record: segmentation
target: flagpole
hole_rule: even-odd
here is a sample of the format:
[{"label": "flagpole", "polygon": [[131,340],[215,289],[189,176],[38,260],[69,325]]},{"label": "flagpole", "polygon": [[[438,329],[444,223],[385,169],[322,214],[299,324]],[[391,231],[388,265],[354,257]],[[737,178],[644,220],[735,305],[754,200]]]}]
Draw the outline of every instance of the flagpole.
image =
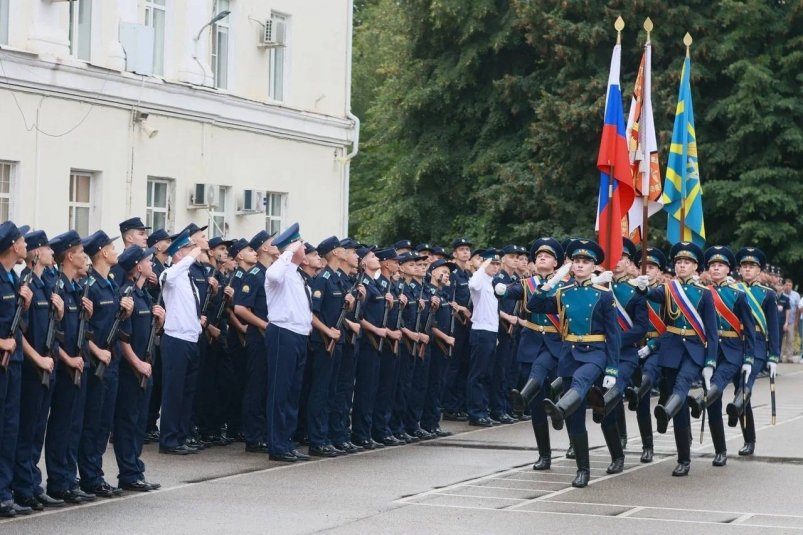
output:
[{"label": "flagpole", "polygon": [[[646,263],[648,244],[648,237],[649,225],[648,221],[649,215],[649,197],[651,180],[647,180],[647,192],[644,191],[644,179],[642,175],[641,193],[642,195],[642,226],[641,247],[642,251],[641,258],[641,271],[642,275],[646,275]],[[643,27],[647,33],[647,37],[645,45],[645,52],[647,46],[650,45],[650,34],[653,28],[653,24],[649,16],[644,21]],[[642,103],[646,92],[646,76],[642,76]],[[651,153],[647,165],[647,172],[651,174]],[[642,117],[644,108],[642,104]],[[641,164],[644,164],[643,157]]]},{"label": "flagpole", "polygon": [[[682,178],[681,197],[680,222],[680,241],[685,241],[685,215],[686,187],[685,161],[684,164],[684,173]],[[686,47],[686,58],[690,58],[690,47],[693,41],[691,35],[687,32],[683,39],[684,44]]]}]

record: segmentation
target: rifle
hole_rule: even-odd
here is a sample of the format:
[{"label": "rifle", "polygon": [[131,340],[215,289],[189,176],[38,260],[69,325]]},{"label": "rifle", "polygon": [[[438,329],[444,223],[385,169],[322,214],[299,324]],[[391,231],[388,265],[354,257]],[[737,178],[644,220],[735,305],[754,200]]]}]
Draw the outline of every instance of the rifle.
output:
[{"label": "rifle", "polygon": [[[359,298],[357,300],[354,313],[355,323],[359,323],[361,319],[362,313],[362,302]],[[349,342],[351,345],[355,345],[357,339],[358,333],[352,331],[351,336]]]},{"label": "rifle", "polygon": [[[19,329],[24,302],[22,295],[18,295],[17,297],[15,313],[13,317],[9,333],[9,339],[15,339],[16,331]],[[33,276],[33,267],[35,267],[38,260],[38,256],[33,259],[32,268],[28,271],[20,282],[19,286],[20,290],[24,286],[30,284]],[[0,367],[4,373],[7,371],[12,352],[5,351],[0,359]]]},{"label": "rifle", "polygon": [[[402,325],[402,312],[404,308],[400,302],[395,323],[395,330],[400,330]],[[396,357],[400,355],[400,349],[401,345],[399,340],[392,342],[392,349]]]},{"label": "rifle", "polygon": [[[86,329],[86,325],[88,321],[87,312],[83,305],[83,299],[88,297],[89,283],[88,279],[91,275],[93,270],[91,265],[89,265],[87,273],[87,280],[84,286],[80,303],[81,311],[81,316],[78,327],[77,346],[78,355],[82,356],[84,351],[83,347],[83,343],[87,337]],[[73,381],[74,385],[80,387],[82,376],[82,371],[74,368],[73,373]]]},{"label": "rifle", "polygon": [[[205,316],[211,301],[211,293],[212,295],[211,287],[208,287],[204,302],[201,308],[201,316]],[[214,268],[210,276],[215,279],[218,273],[218,268]],[[219,258],[216,260],[219,262]]]},{"label": "rifle", "polygon": [[[56,333],[57,312],[51,300],[49,307],[49,314],[48,325],[46,333],[44,349],[44,354],[49,357],[55,360],[56,357],[53,354],[53,346]],[[42,385],[49,388],[50,372],[46,370],[39,370]],[[62,273],[61,265],[59,265],[57,281],[61,281]],[[61,296],[61,294],[57,291],[57,295]]]},{"label": "rifle", "polygon": [[[382,328],[386,328],[388,320],[389,312],[391,307],[388,304],[387,300],[385,300],[383,318],[382,324]],[[385,337],[379,340],[377,349],[381,353],[384,345]]]},{"label": "rifle", "polygon": [[[120,306],[117,312],[111,328],[105,340],[103,349],[107,349],[111,351],[114,343],[118,339],[119,331],[125,312],[122,306]],[[107,366],[104,362],[98,359],[95,359],[95,376],[100,380],[102,380]],[[121,302],[123,298],[130,297],[142,273],[139,273],[135,276],[133,284],[126,288],[121,297]]]},{"label": "rifle", "polygon": [[[416,333],[420,333],[421,313],[421,308],[418,302],[423,299],[424,285],[422,280],[421,287],[418,297],[416,301],[415,331]],[[419,348],[419,341],[415,341],[412,346],[411,353],[413,355],[417,355]]]},{"label": "rifle", "polygon": [[[428,311],[427,320],[425,324],[423,332],[428,334],[431,330],[432,325],[435,315],[432,309],[432,297],[431,295],[429,300],[430,304],[430,307]],[[422,360],[425,356],[426,344],[422,344],[419,346],[418,355]],[[443,276],[441,275],[438,279],[438,286],[441,283]]]},{"label": "rifle", "polygon": [[[453,308],[451,312],[449,331],[449,336],[452,337],[454,336],[455,326],[455,319],[458,312]],[[452,298],[450,303],[455,303],[457,286],[456,281],[454,281],[453,287]],[[453,357],[453,345],[450,345],[448,351],[448,357]]]},{"label": "rifle", "polygon": [[[229,277],[225,286],[223,290],[223,295],[221,301],[216,310],[213,316],[213,321],[208,324],[210,324],[220,328],[220,324],[222,320],[223,314],[229,301],[229,297],[225,294],[225,290],[231,287],[236,269],[235,269]],[[161,290],[159,295],[161,298]]]},{"label": "rifle", "polygon": [[[335,329],[340,330],[344,324],[345,318],[348,312],[348,304],[344,297],[344,301],[338,318],[335,324]],[[338,340],[333,339],[322,333],[322,335],[325,339],[327,341],[326,350],[329,355],[332,355],[336,346]],[[346,293],[346,295],[352,294],[361,280],[362,271],[363,267],[360,267],[354,282],[350,288]]]},{"label": "rifle", "polygon": [[[153,355],[155,344],[158,321],[158,318],[154,315],[152,318],[149,334],[148,342],[146,347],[145,358],[145,362],[152,365],[153,363]],[[144,390],[147,386],[148,377],[141,375],[140,378],[140,388]],[[163,287],[161,287],[157,295],[156,305],[158,306],[161,304]]]}]

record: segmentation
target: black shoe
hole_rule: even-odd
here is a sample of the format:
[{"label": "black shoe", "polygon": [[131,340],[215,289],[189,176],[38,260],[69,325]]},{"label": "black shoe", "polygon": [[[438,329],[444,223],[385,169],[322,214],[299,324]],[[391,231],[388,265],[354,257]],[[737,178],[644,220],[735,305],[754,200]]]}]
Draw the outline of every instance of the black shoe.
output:
[{"label": "black shoe", "polygon": [[587,470],[577,470],[575,479],[572,482],[572,487],[579,488],[583,488],[587,486],[590,478],[590,472]]},{"label": "black shoe", "polygon": [[207,443],[208,443],[214,446],[225,446],[230,443],[223,437],[219,435],[213,434],[211,435],[202,435],[202,440]]},{"label": "black shoe", "polygon": [[273,461],[284,462],[296,462],[299,460],[294,454],[290,452],[279,454],[269,454],[269,459]]},{"label": "black shoe", "polygon": [[354,445],[349,442],[340,443],[334,444],[334,447],[342,451],[346,454],[350,454],[355,453],[359,451]]},{"label": "black shoe", "polygon": [[459,417],[458,413],[453,412],[449,411],[444,411],[443,414],[443,419],[449,421],[462,421]]},{"label": "black shoe", "polygon": [[404,444],[404,441],[401,441],[392,435],[388,435],[378,440],[378,442],[386,446],[390,447],[402,445]]},{"label": "black shoe", "polygon": [[43,511],[44,507],[35,497],[31,496],[29,497],[15,496],[14,500],[16,504],[23,507],[27,507],[33,510],[38,511]]},{"label": "black shoe", "polygon": [[268,445],[263,442],[258,442],[256,443],[246,443],[245,451],[249,453],[269,453]]},{"label": "black shoe", "polygon": [[81,489],[85,492],[90,493],[102,498],[111,498],[120,494],[121,492],[119,488],[111,486],[107,482],[103,481],[95,487],[86,489]]},{"label": "black shoe", "polygon": [[33,508],[29,506],[22,505],[16,502],[12,502],[12,507],[16,515],[29,515],[33,513]]},{"label": "black shoe", "polygon": [[375,449],[374,441],[369,439],[364,440],[354,439],[350,442],[356,446],[362,449],[367,450],[371,450]]},{"label": "black shoe", "polygon": [[423,429],[417,429],[413,434],[417,439],[422,440],[428,440],[436,438],[438,435],[427,431]]},{"label": "black shoe", "polygon": [[161,488],[161,484],[159,483],[155,483],[149,482],[143,479],[142,482],[143,482],[150,487],[150,490],[157,490]]},{"label": "black shoe", "polygon": [[8,500],[0,503],[0,517],[11,518],[16,517],[16,512],[14,507],[14,503],[12,500]]},{"label": "black shoe", "polygon": [[160,433],[158,429],[154,429],[152,430],[147,432],[145,436],[145,442],[147,443],[154,442],[158,442],[160,438]]},{"label": "black shoe", "polygon": [[309,446],[309,456],[321,457],[332,458],[339,456],[335,449],[329,446]]},{"label": "black shoe", "polygon": [[152,490],[152,488],[149,484],[142,480],[138,480],[130,483],[121,483],[120,488],[127,491],[144,492],[148,492]]},{"label": "black shoe", "polygon": [[437,435],[438,438],[447,437],[452,435],[453,433],[449,431],[443,429],[439,427],[434,428],[436,429],[430,430],[425,430],[431,434]]},{"label": "black shoe", "polygon": [[607,468],[606,471],[607,474],[615,474],[623,472],[625,460],[624,457],[622,457],[612,461]]},{"label": "black shoe", "polygon": [[79,504],[89,500],[84,499],[74,490],[68,490],[61,492],[50,492],[49,494],[51,498],[62,501],[66,504]]},{"label": "black shoe", "polygon": [[517,420],[513,419],[510,415],[506,414],[502,414],[498,418],[494,418],[501,424],[512,424],[517,422]]},{"label": "black shoe", "polygon": [[190,450],[191,449],[184,445],[180,445],[172,448],[159,447],[159,453],[163,454],[176,455],[187,455],[195,452]]},{"label": "black shoe", "polygon": [[185,444],[188,448],[193,449],[199,451],[210,447],[210,444],[199,439],[195,438],[190,438]]},{"label": "black shoe", "polygon": [[726,465],[727,461],[727,451],[722,451],[720,452],[716,452],[712,465],[716,467],[721,467]]},{"label": "black shoe", "polygon": [[470,426],[487,427],[493,427],[494,425],[493,421],[489,418],[479,418],[481,419],[474,420],[470,420],[469,423]]},{"label": "black shoe", "polygon": [[547,470],[551,468],[551,457],[538,456],[539,457],[531,469],[538,471]]},{"label": "black shoe", "polygon": [[527,412],[524,412],[518,419],[521,421],[528,421],[532,420],[532,416],[531,413]]},{"label": "black shoe", "polygon": [[743,447],[739,450],[738,454],[741,456],[747,456],[752,455],[754,454],[755,446],[755,442],[746,442]]},{"label": "black shoe", "polygon": [[93,493],[85,491],[79,488],[75,488],[70,490],[74,493],[79,497],[85,502],[91,502],[96,500],[96,495]]},{"label": "black shoe", "polygon": [[687,476],[689,472],[690,468],[690,462],[679,462],[675,468],[672,472],[672,476],[676,477],[680,477]]},{"label": "black shoe", "polygon": [[570,444],[566,451],[565,456],[566,459],[576,459],[576,456],[573,444]]},{"label": "black shoe", "polygon": [[34,497],[46,508],[58,508],[66,506],[64,500],[56,499],[50,496],[46,493],[42,493]]},{"label": "black shoe", "polygon": [[663,405],[657,405],[654,410],[654,414],[656,418],[656,426],[658,432],[664,434],[667,430],[669,421],[676,415],[683,405],[683,401],[679,395],[673,393]]},{"label": "black shoe", "polygon": [[540,382],[534,379],[529,379],[521,390],[514,389],[509,392],[509,397],[512,407],[516,410],[523,412],[529,405],[541,389],[541,385]]},{"label": "black shoe", "polygon": [[291,453],[295,456],[298,461],[308,461],[310,460],[310,456],[305,454],[301,452],[296,449],[293,449]]},{"label": "black shoe", "polygon": [[577,390],[571,388],[565,393],[556,404],[550,399],[544,399],[544,409],[546,413],[552,420],[552,425],[555,430],[562,430],[565,418],[572,414],[581,405],[582,400]]},{"label": "black shoe", "polygon": [[643,463],[651,463],[653,460],[653,448],[651,447],[643,447],[642,453],[640,458],[640,462]]},{"label": "black shoe", "polygon": [[327,446],[332,449],[336,454],[338,456],[342,456],[347,454],[348,453],[344,450],[340,449],[335,446],[331,444]]}]

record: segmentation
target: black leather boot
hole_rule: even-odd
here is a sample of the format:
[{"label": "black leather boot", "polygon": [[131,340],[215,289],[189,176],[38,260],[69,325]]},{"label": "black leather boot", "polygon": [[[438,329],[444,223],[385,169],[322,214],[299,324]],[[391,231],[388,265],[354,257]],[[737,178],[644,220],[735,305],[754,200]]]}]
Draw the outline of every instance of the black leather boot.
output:
[{"label": "black leather boot", "polygon": [[726,410],[728,417],[728,427],[736,427],[744,411],[746,404],[750,399],[751,391],[748,387],[744,389],[744,396],[741,387],[736,393],[732,402],[727,405]]},{"label": "black leather boot", "polygon": [[622,450],[626,449],[627,445],[628,438],[627,433],[627,425],[624,406],[624,402],[622,399],[622,402],[616,405],[617,417],[617,423]]},{"label": "black leather boot", "polygon": [[657,405],[654,410],[654,414],[657,422],[657,431],[660,433],[666,433],[669,420],[677,414],[683,405],[683,401],[679,395],[672,393],[664,405]]},{"label": "black leather boot", "polygon": [[618,427],[615,422],[613,425],[603,425],[602,428],[603,435],[612,460],[606,471],[609,475],[623,472],[625,458],[621,445]]},{"label": "black leather boot", "polygon": [[704,409],[709,405],[721,397],[722,391],[714,384],[712,384],[706,395],[692,396],[690,393],[687,397],[687,401],[693,418],[700,418]]},{"label": "black leather boot", "polygon": [[588,439],[588,433],[585,433],[571,436],[575,447],[577,471],[576,476],[572,483],[572,487],[582,488],[587,486],[590,478],[590,465]]},{"label": "black leather boot", "polygon": [[709,420],[709,427],[712,439],[715,449],[715,456],[712,465],[716,467],[721,467],[726,465],[727,459],[727,449],[724,426],[722,420],[717,421]]},{"label": "black leather boot", "polygon": [[755,448],[756,437],[755,428],[755,424],[751,405],[749,401],[744,411],[744,420],[745,424],[742,430],[745,443],[742,449],[739,450],[739,455],[744,456],[753,455]]},{"label": "black leather boot", "polygon": [[653,460],[654,448],[653,443],[653,439],[652,435],[642,435],[642,453],[640,459],[640,463],[651,463]]},{"label": "black leather boot", "polygon": [[541,385],[536,379],[529,379],[525,385],[521,390],[513,389],[510,391],[509,398],[514,411],[523,412],[530,404],[541,389]]},{"label": "black leather boot", "polygon": [[566,451],[565,456],[566,459],[576,459],[576,455],[575,453],[573,439],[571,435],[569,435],[569,445]]},{"label": "black leather boot", "polygon": [[534,432],[539,453],[539,457],[533,466],[533,470],[541,471],[550,469],[551,465],[551,449],[549,429],[548,424],[534,424]]},{"label": "black leather boot", "polygon": [[563,391],[563,377],[558,377],[549,384],[549,391],[545,393],[547,397],[553,400],[553,402],[557,403]]},{"label": "black leather boot", "polygon": [[594,386],[589,391],[587,398],[588,406],[592,408],[592,418],[595,423],[601,423],[605,417],[615,409],[621,399],[621,394],[618,388],[615,386],[609,389],[603,394],[601,388]]},{"label": "black leather boot", "polygon": [[689,426],[682,429],[675,428],[674,431],[676,446],[678,454],[678,463],[672,473],[672,476],[679,477],[687,476],[690,470],[690,448],[691,430]]},{"label": "black leather boot", "polygon": [[640,400],[645,396],[649,394],[653,386],[651,378],[647,375],[642,375],[641,381],[641,385],[637,388],[633,386],[628,387],[625,392],[625,397],[628,402],[628,409],[632,411],[637,411]]},{"label": "black leather boot", "polygon": [[569,389],[556,404],[551,399],[544,399],[544,409],[547,415],[552,418],[552,425],[555,430],[562,430],[565,418],[572,414],[581,405],[582,400],[578,392],[573,389]]}]

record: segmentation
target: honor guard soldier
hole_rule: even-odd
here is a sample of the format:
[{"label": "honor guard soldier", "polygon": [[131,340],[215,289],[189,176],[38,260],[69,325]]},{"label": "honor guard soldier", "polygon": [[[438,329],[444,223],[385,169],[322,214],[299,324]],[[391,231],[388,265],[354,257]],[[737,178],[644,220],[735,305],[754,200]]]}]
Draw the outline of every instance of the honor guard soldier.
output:
[{"label": "honor guard soldier", "polygon": [[[529,298],[554,276],[555,270],[564,258],[564,250],[560,243],[551,237],[536,239],[531,247],[529,257],[535,267],[535,274],[511,286],[497,287],[497,293],[521,300],[525,315],[517,355],[519,370],[517,383],[524,385],[521,389],[512,389],[510,393],[511,404],[515,412],[523,414],[529,410],[532,416],[532,425],[540,457],[533,465],[533,470],[548,470],[551,466],[551,448],[548,422],[543,403],[546,394],[553,398],[550,383],[555,377],[562,346],[562,340],[560,332],[560,318],[555,314],[550,314],[533,312],[528,306]],[[566,284],[560,280],[547,291],[547,297],[553,297],[558,290]]]},{"label": "honor guard soldier", "polygon": [[465,411],[466,401],[466,381],[469,364],[469,340],[471,312],[469,308],[471,300],[468,282],[470,277],[469,266],[472,245],[471,241],[465,238],[457,238],[451,242],[453,262],[457,265],[451,276],[451,284],[454,285],[453,298],[451,305],[452,311],[456,316],[454,337],[455,343],[444,377],[443,406],[444,420],[465,421],[469,418]]},{"label": "honor guard soldier", "polygon": [[268,377],[267,418],[270,459],[285,462],[309,460],[308,456],[296,450],[291,439],[298,423],[298,406],[309,335],[312,327],[311,293],[297,269],[305,257],[304,244],[300,237],[298,223],[294,224],[274,238],[273,244],[281,253],[278,259],[266,270],[264,286],[267,300],[270,304],[268,315],[269,322],[264,342],[267,349]]},{"label": "honor guard soldier", "polygon": [[257,252],[257,264],[243,277],[243,281],[235,297],[234,310],[241,322],[248,325],[245,335],[245,345],[247,360],[243,401],[243,429],[246,444],[245,448],[248,453],[268,453],[266,414],[267,361],[265,357],[265,334],[268,323],[268,304],[265,294],[265,272],[273,261],[269,234],[264,230],[257,233],[249,243],[249,247]]},{"label": "honor guard soldier", "polygon": [[[586,396],[591,387],[604,375],[603,388],[610,389],[616,385],[620,347],[620,331],[617,323],[612,292],[605,286],[592,284],[591,280],[595,266],[604,260],[604,251],[594,241],[581,239],[570,242],[566,255],[572,259],[572,263],[564,265],[556,274],[532,295],[528,304],[529,309],[538,313],[558,314],[561,319],[561,330],[563,341],[557,372],[563,378],[564,394],[557,403],[547,398],[544,402],[545,411],[552,419],[553,427],[557,430],[562,429],[565,420],[575,449],[577,472],[572,487],[586,487],[590,477],[590,465],[588,439],[585,423],[585,412]],[[574,282],[558,290],[553,296],[549,295],[553,287],[560,282],[570,269],[574,274]]]},{"label": "honor guard soldier", "polygon": [[[661,336],[665,334],[667,329],[664,303],[647,301],[646,305],[649,322],[644,344],[638,351],[640,367],[635,373],[641,377],[641,383],[637,386],[633,385],[625,389],[625,396],[628,400],[628,408],[632,411],[637,411],[637,418],[642,444],[642,454],[640,460],[643,464],[652,462],[654,449],[653,439],[652,416],[650,409],[650,394],[654,386],[658,385],[660,377],[660,372],[658,352],[660,347]],[[663,277],[662,273],[666,265],[666,257],[660,249],[648,247],[646,256],[642,257],[640,250],[636,255],[636,263],[639,268],[646,264],[646,274],[649,279],[648,289],[655,288],[663,284]]]},{"label": "honor guard soldier", "polygon": [[[159,431],[156,423],[159,418],[159,411],[161,404],[162,359],[161,358],[160,335],[157,336],[154,348],[151,382],[152,382],[152,390],[150,400],[146,439],[146,443],[159,441]],[[149,281],[146,287],[154,301],[161,295],[161,287],[158,281],[162,272],[166,269],[168,257],[166,251],[170,244],[172,238],[165,230],[160,228],[154,231],[147,239],[147,247],[155,249],[152,259],[155,281]]]},{"label": "honor guard soldier", "polygon": [[[143,248],[148,247],[149,236],[147,232],[151,227],[145,225],[139,217],[133,217],[120,223],[119,227],[123,250],[133,245]],[[120,287],[125,278],[125,274],[120,266],[116,265],[111,268],[109,277]],[[156,279],[154,274],[150,282],[155,283]]]},{"label": "honor guard soldier", "polygon": [[26,243],[19,228],[12,221],[5,221],[0,226],[0,360],[0,417],[0,497],[0,516],[9,517],[19,514],[30,514],[33,509],[13,502],[12,485],[20,415],[20,396],[22,381],[23,342],[18,323],[14,321],[17,310],[21,314],[31,306],[33,293],[27,284],[21,286],[12,268],[26,257]]},{"label": "honor guard soldier", "polygon": [[125,274],[125,279],[117,279],[121,283],[120,292],[122,296],[129,292],[133,301],[133,312],[120,328],[119,356],[124,362],[120,364],[117,403],[114,425],[114,440],[113,447],[119,471],[118,478],[119,487],[125,490],[144,492],[160,488],[161,484],[148,482],[145,478],[145,466],[141,458],[151,392],[152,367],[148,357],[150,338],[163,326],[165,311],[161,306],[153,303],[150,295],[145,289],[146,282],[154,272],[151,259],[154,249],[131,245],[120,254],[117,264]]},{"label": "honor guard soldier", "polygon": [[727,385],[736,378],[736,382],[743,386],[744,382],[737,379],[743,375],[749,378],[752,369],[756,332],[755,324],[744,290],[729,280],[729,273],[736,265],[735,257],[728,247],[716,246],[706,249],[705,258],[712,284],[709,288],[713,300],[718,322],[719,351],[716,365],[706,365],[703,372],[707,394],[698,398],[689,396],[688,400],[692,416],[696,418],[700,417],[702,410],[708,408],[709,426],[715,448],[715,456],[712,466],[724,466],[727,461],[727,447],[722,414],[722,394]]},{"label": "honor guard soldier", "polygon": [[86,282],[89,287],[87,296],[93,302],[93,313],[87,326],[91,336],[87,344],[92,369],[88,376],[84,417],[84,425],[78,455],[78,465],[81,487],[84,492],[107,498],[119,495],[122,491],[106,482],[103,476],[102,462],[113,426],[119,376],[120,360],[116,345],[116,335],[110,346],[107,342],[119,311],[128,317],[133,310],[133,301],[130,297],[120,298],[118,287],[109,276],[110,269],[117,264],[117,254],[113,243],[117,238],[111,238],[101,229],[83,240],[84,251],[92,261],[93,269]]},{"label": "honor guard soldier", "polygon": [[699,377],[703,366],[714,369],[718,352],[717,322],[711,291],[695,280],[698,267],[704,260],[702,250],[695,244],[688,242],[678,242],[669,249],[676,277],[669,282],[647,290],[648,281],[641,279],[639,289],[647,292],[647,300],[664,304],[668,320],[667,331],[660,341],[659,364],[662,368],[661,389],[661,400],[654,410],[658,433],[666,433],[669,420],[673,419],[675,440],[678,453],[678,463],[671,475],[680,477],[689,475],[690,465],[691,430],[686,398],[692,384]]},{"label": "honor guard soldier", "polygon": [[738,285],[745,292],[746,300],[756,324],[756,330],[754,352],[754,360],[751,371],[744,385],[734,377],[734,385],[737,390],[733,400],[726,408],[728,415],[728,426],[735,427],[738,421],[742,421],[742,431],[745,443],[738,455],[753,455],[755,447],[755,424],[750,400],[753,386],[757,376],[767,366],[771,379],[775,379],[780,353],[780,345],[778,326],[779,322],[775,292],[768,286],[761,284],[760,277],[766,265],[766,256],[760,249],[753,247],[744,247],[736,253],[736,258],[743,283]]},{"label": "honor guard soldier", "polygon": [[[497,336],[498,340],[492,366],[490,394],[490,418],[504,424],[514,423],[518,420],[510,416],[512,411],[508,400],[510,388],[508,384],[509,369],[514,365],[515,355],[514,350],[517,331],[519,300],[513,296],[500,296],[499,301],[499,328]],[[516,282],[519,250],[517,246],[510,244],[501,249],[501,267],[493,280],[494,287],[498,284],[510,285]]]},{"label": "honor guard soldier", "polygon": [[[42,486],[42,475],[38,465],[44,444],[47,419],[55,380],[55,357],[59,352],[53,338],[56,325],[64,316],[64,302],[42,278],[45,271],[54,265],[54,257],[44,230],[30,231],[25,236],[27,251],[26,266],[21,275],[23,280],[31,273],[31,281],[29,286],[33,293],[31,305],[27,313],[27,329],[23,343],[24,361],[22,367],[22,376],[19,433],[17,443],[13,485],[14,499],[20,506],[42,511],[43,507],[59,507],[64,505],[63,500],[56,500],[46,494]],[[46,345],[52,328],[50,346]]]}]

